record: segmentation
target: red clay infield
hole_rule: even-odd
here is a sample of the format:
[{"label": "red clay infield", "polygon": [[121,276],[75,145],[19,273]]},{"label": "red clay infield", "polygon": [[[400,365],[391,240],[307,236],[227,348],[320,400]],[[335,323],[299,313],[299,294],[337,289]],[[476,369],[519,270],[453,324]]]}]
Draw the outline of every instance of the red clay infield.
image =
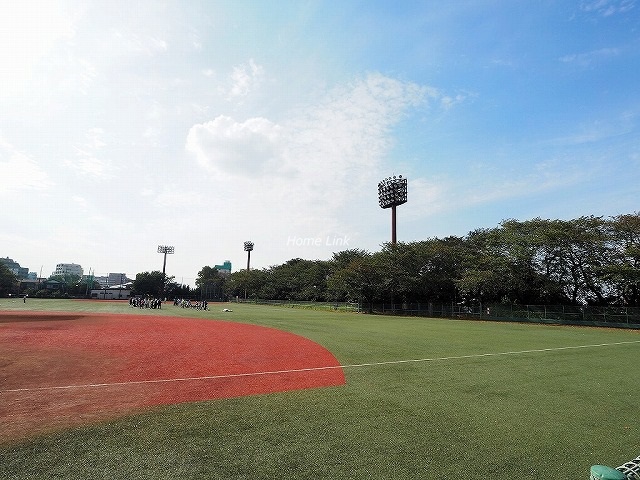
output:
[{"label": "red clay infield", "polygon": [[1,442],[59,428],[112,418],[154,406],[339,385],[345,384],[344,373],[335,357],[321,346],[305,338],[275,329],[231,322],[159,316],[86,314],[80,313],[0,312],[0,420]]}]

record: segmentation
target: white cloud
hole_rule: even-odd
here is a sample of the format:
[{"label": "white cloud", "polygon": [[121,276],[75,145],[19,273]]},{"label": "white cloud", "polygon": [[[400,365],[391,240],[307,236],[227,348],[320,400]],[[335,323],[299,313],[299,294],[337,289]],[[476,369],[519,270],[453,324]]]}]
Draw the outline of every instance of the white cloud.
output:
[{"label": "white cloud", "polygon": [[0,189],[0,193],[7,195],[13,194],[23,190],[47,190],[53,186],[53,183],[45,171],[32,159],[9,144],[0,139],[0,178],[2,178],[2,189]]},{"label": "white cloud", "polygon": [[112,35],[112,39],[116,44],[111,46],[110,51],[115,52],[121,52],[127,54],[150,56],[160,53],[166,52],[168,48],[168,44],[165,40],[153,35],[138,34],[120,30],[113,30]]},{"label": "white cloud", "polygon": [[451,207],[451,201],[455,199],[450,197],[456,189],[456,181],[441,176],[428,179],[419,177],[408,181],[408,194],[411,199],[411,207],[404,214],[409,221],[414,221],[422,219],[427,216],[446,211]]},{"label": "white cloud", "polygon": [[193,126],[188,133],[186,147],[189,152],[193,153],[201,166],[211,172],[219,172],[243,176],[256,176],[268,173],[267,166],[276,167],[278,162],[281,158],[281,127],[264,118],[251,118],[243,122],[238,122],[229,117],[221,115],[211,121]]},{"label": "white cloud", "polygon": [[285,174],[308,178],[317,183],[320,178],[332,183],[363,169],[374,167],[381,161],[391,145],[390,128],[402,118],[408,108],[424,102],[426,96],[436,97],[436,91],[413,83],[403,82],[378,74],[370,74],[365,78],[330,92],[320,104],[310,106],[287,122],[281,125],[264,118],[250,118],[242,123],[222,115],[206,123],[194,125],[187,136],[186,149],[193,153],[201,166],[210,171],[248,177],[264,174]]},{"label": "white cloud", "polygon": [[142,134],[143,138],[152,139],[156,139],[159,137],[160,131],[159,129],[151,126],[147,126]]},{"label": "white cloud", "polygon": [[51,50],[57,41],[61,39],[70,39],[74,36],[73,19],[65,7],[65,3],[45,1],[13,2],[0,2],[0,77],[3,86],[0,90],[0,97],[9,96],[14,89],[20,88],[21,83],[28,80],[36,63]]},{"label": "white cloud", "polygon": [[572,146],[597,142],[622,136],[633,132],[636,127],[636,121],[638,114],[632,111],[626,111],[618,115],[589,122],[583,122],[578,125],[569,127],[573,130],[564,136],[554,138],[546,143],[550,145],[565,146]]},{"label": "white cloud", "polygon": [[61,76],[58,87],[63,93],[72,94],[77,92],[83,95],[88,95],[92,86],[97,76],[97,70],[93,63],[81,58],[70,56],[65,59],[66,65],[62,68],[56,68],[56,70]]},{"label": "white cloud", "polygon": [[619,49],[615,48],[603,48],[582,53],[563,55],[559,60],[564,63],[576,65],[584,68],[589,67],[594,63],[611,57],[618,56],[620,53]]},{"label": "white cloud", "polygon": [[78,195],[73,195],[71,198],[73,202],[74,202],[84,211],[88,210],[88,204],[87,199],[83,197]]},{"label": "white cloud", "polygon": [[460,94],[452,97],[447,95],[442,96],[440,102],[441,106],[444,110],[448,110],[461,103],[465,101],[466,97],[467,96]]},{"label": "white cloud", "polygon": [[201,206],[204,202],[201,194],[196,192],[191,192],[182,190],[175,188],[170,188],[160,193],[156,198],[156,204],[162,207],[167,208],[186,207],[193,208]]},{"label": "white cloud", "polygon": [[290,160],[301,169],[306,170],[313,168],[315,174],[318,170],[325,171],[327,164],[340,170],[347,170],[351,167],[372,167],[381,160],[391,144],[391,127],[401,119],[409,107],[416,106],[423,102],[429,89],[407,82],[403,82],[378,74],[371,74],[365,78],[332,92],[318,105],[309,107],[305,113],[293,119],[289,126],[292,141],[289,147]]},{"label": "white cloud", "polygon": [[590,13],[595,13],[607,17],[616,14],[630,12],[635,6],[635,0],[595,0],[582,3],[580,8],[584,11]]},{"label": "white cloud", "polygon": [[103,139],[105,133],[103,129],[99,128],[91,128],[85,134],[85,142],[81,144],[73,146],[76,156],[74,159],[65,159],[64,165],[81,174],[96,177],[106,178],[112,176],[109,170],[109,166],[107,162],[99,158],[101,151],[106,145]]},{"label": "white cloud", "polygon": [[560,157],[544,159],[532,165],[526,170],[519,166],[515,168],[503,169],[487,166],[471,173],[467,178],[444,180],[446,188],[442,190],[439,204],[445,207],[443,211],[463,210],[472,206],[511,202],[528,197],[544,193],[557,193],[584,182],[597,175],[597,167],[586,161],[576,164],[566,157]]},{"label": "white cloud", "polygon": [[[393,127],[408,114],[410,108],[424,104],[429,98],[439,105],[442,95],[434,89],[374,73],[328,93],[321,101],[289,114],[287,121],[279,123],[263,118],[252,118],[245,121],[238,121],[226,116],[220,116],[209,122],[193,125],[187,137],[186,148],[216,182],[216,192],[228,207],[219,220],[231,224],[238,215],[246,219],[247,226],[260,231],[266,241],[274,243],[273,248],[292,249],[286,240],[292,237],[322,239],[347,236],[356,231],[364,216],[356,212],[369,211],[376,201],[364,197],[363,192],[375,193],[375,186],[393,142]],[[283,257],[308,256],[328,257],[335,248],[322,240],[320,247],[314,247],[311,252],[286,251]]]},{"label": "white cloud", "polygon": [[227,93],[227,99],[231,100],[246,96],[259,87],[264,77],[264,68],[256,63],[253,59],[250,59],[248,64],[235,65],[230,76],[230,81],[231,85]]},{"label": "white cloud", "polygon": [[89,151],[74,147],[76,154],[76,158],[72,160],[65,160],[64,165],[81,174],[97,177],[104,177],[107,171],[105,163],[97,158]]}]

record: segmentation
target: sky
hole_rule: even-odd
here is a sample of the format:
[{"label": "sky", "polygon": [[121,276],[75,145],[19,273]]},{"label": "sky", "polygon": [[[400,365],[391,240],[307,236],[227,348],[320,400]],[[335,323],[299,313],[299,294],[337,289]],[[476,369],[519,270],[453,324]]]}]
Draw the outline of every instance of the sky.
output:
[{"label": "sky", "polygon": [[277,0],[25,1],[0,3],[0,255],[10,258],[47,278],[59,263],[76,263],[98,275],[162,270],[164,257],[156,251],[159,245],[174,246],[175,253],[167,256],[166,273],[181,283],[193,285],[200,269],[231,260],[234,272],[247,267],[243,242],[254,241],[251,268],[264,268],[296,258],[327,260],[337,251],[354,247],[374,252],[391,239],[391,213],[378,207],[377,182],[396,174],[408,179],[408,202],[397,209],[397,240],[406,242],[466,234],[478,228],[495,228],[505,219],[570,219],[591,215],[607,217],[639,211],[640,184],[640,0],[473,0],[431,1]]}]

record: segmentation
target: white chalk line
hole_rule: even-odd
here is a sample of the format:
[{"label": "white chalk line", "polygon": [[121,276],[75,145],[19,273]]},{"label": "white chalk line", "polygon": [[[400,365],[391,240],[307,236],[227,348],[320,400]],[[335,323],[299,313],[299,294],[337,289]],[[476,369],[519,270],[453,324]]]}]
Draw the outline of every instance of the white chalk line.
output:
[{"label": "white chalk line", "polygon": [[386,361],[355,364],[313,367],[294,369],[279,370],[192,377],[161,379],[144,380],[120,382],[100,383],[54,386],[32,387],[0,390],[0,394],[12,393],[94,388],[154,384],[199,381],[245,377],[253,377],[294,373],[368,367],[414,363],[456,360],[536,353],[553,352],[567,350],[638,344],[640,340],[634,341],[625,341],[609,343],[594,344],[513,351],[475,354],[440,357]]}]

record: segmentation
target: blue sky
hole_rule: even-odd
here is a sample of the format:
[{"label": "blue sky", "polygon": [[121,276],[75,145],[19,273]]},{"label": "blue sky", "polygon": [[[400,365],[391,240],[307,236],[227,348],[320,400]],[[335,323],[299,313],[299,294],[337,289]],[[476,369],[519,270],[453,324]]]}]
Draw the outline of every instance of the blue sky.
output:
[{"label": "blue sky", "polygon": [[163,257],[156,252],[158,244],[175,246],[175,254],[167,259],[167,273],[191,285],[201,267],[231,260],[235,271],[247,264],[242,242],[253,240],[252,267],[262,268],[295,258],[326,259],[343,248],[377,249],[390,238],[390,212],[377,207],[377,183],[390,174],[409,178],[409,202],[398,208],[398,240],[405,241],[465,234],[477,228],[496,227],[503,219],[574,218],[585,215],[610,216],[637,211],[640,191],[640,3],[636,0],[533,1],[136,1],[56,1],[0,3],[0,198],[4,207],[0,213],[0,253],[48,277],[58,263],[76,263],[99,274],[161,270]]}]

